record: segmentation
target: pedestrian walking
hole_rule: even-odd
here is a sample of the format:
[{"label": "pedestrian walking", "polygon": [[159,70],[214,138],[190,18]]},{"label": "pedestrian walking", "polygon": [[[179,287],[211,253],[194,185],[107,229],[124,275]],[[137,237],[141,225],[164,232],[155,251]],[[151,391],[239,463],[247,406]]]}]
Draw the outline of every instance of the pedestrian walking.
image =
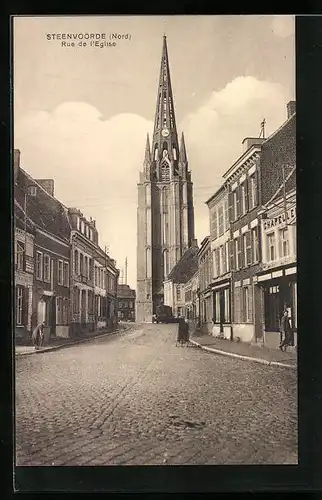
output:
[{"label": "pedestrian walking", "polygon": [[43,345],[44,335],[43,330],[45,323],[43,322],[39,324],[38,324],[33,331],[32,336],[32,341],[36,350],[38,350]]},{"label": "pedestrian walking", "polygon": [[294,335],[291,327],[290,320],[287,309],[285,309],[283,315],[281,319],[281,327],[280,329],[283,336],[284,337],[280,344],[279,348],[283,351],[286,351],[286,347],[289,346],[294,346]]},{"label": "pedestrian walking", "polygon": [[177,347],[178,343],[182,346],[184,344],[188,345],[189,339],[189,326],[184,317],[179,317],[178,324],[177,338],[176,343]]}]

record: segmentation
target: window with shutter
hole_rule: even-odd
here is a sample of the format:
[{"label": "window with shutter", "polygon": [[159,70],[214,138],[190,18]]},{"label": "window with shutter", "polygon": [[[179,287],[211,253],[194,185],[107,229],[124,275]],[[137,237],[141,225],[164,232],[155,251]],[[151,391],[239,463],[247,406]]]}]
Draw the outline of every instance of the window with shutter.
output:
[{"label": "window with shutter", "polygon": [[215,240],[218,236],[217,218],[217,210],[215,207],[212,213],[212,218],[211,222],[212,226],[211,228],[213,237]]},{"label": "window with shutter", "polygon": [[229,222],[234,220],[233,205],[234,201],[233,200],[233,194],[234,193],[230,192],[228,194],[228,214]]},{"label": "window with shutter", "polygon": [[236,217],[234,218],[239,218],[241,214],[241,188],[239,185],[236,190]]},{"label": "window with shutter", "polygon": [[240,287],[236,287],[234,291],[234,322],[236,323],[240,323],[241,321],[241,289]]},{"label": "window with shutter", "polygon": [[229,288],[226,288],[224,291],[224,320],[226,323],[230,323],[230,292]]},{"label": "window with shutter", "polygon": [[233,198],[233,216],[232,220],[236,220],[238,217],[238,196],[237,189],[235,189],[232,194]]},{"label": "window with shutter", "polygon": [[16,244],[16,253],[15,257],[16,257],[15,261],[16,267],[18,270],[24,270],[25,268],[25,264],[24,266],[25,260],[25,246],[23,242],[17,241]]},{"label": "window with shutter", "polygon": [[253,321],[253,289],[250,285],[248,288],[248,321],[251,322]]},{"label": "window with shutter", "polygon": [[229,228],[229,210],[228,199],[225,199],[224,204],[224,231],[226,232]]},{"label": "window with shutter", "polygon": [[240,215],[244,215],[246,211],[245,198],[245,182],[243,182],[240,186]]},{"label": "window with shutter", "polygon": [[23,324],[23,288],[19,286],[17,286],[16,289],[16,299],[15,303],[16,315],[16,325],[18,325],[18,326]]},{"label": "window with shutter", "polygon": [[245,256],[246,254],[246,260],[245,265],[247,266],[251,264],[252,264],[252,249],[251,232],[249,231],[247,231],[246,235],[245,233],[246,245],[246,251]]},{"label": "window with shutter", "polygon": [[28,312],[29,294],[29,288],[24,286],[23,291],[22,312],[22,321],[23,325],[27,328],[28,322]]},{"label": "window with shutter", "polygon": [[245,201],[245,212],[248,212],[249,210],[249,191],[248,193],[249,187],[249,181],[247,177],[244,183],[244,185],[245,191],[244,189]]},{"label": "window with shutter", "polygon": [[236,269],[235,268],[235,251],[234,240],[229,240],[228,244],[229,252],[230,270]]},{"label": "window with shutter", "polygon": [[224,232],[224,209],[223,205],[220,205],[218,209],[218,225],[219,223],[218,231],[220,237]]},{"label": "window with shutter", "polygon": [[243,260],[242,243],[242,237],[240,236],[236,239],[237,243],[237,268],[240,269],[243,267]]},{"label": "window with shutter", "polygon": [[221,272],[220,267],[220,248],[217,248],[216,251],[216,270],[217,276],[220,276]]}]

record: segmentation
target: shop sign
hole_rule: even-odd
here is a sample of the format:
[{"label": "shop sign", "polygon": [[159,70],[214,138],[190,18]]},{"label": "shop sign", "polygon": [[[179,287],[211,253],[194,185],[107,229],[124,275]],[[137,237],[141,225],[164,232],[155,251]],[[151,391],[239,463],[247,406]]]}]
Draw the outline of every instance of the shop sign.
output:
[{"label": "shop sign", "polygon": [[265,231],[273,227],[276,227],[285,223],[286,222],[289,224],[293,223],[296,219],[296,209],[297,208],[293,207],[291,209],[287,210],[286,215],[284,212],[281,214],[273,218],[269,218],[264,220],[263,223],[263,227]]}]

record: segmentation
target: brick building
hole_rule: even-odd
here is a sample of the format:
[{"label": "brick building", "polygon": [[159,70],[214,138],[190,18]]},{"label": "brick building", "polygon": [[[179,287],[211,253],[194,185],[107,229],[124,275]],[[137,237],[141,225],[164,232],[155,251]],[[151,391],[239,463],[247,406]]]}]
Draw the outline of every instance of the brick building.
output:
[{"label": "brick building", "polygon": [[118,316],[119,320],[128,321],[135,321],[135,302],[136,294],[135,290],[130,288],[128,284],[119,284],[117,289],[118,309]]},{"label": "brick building", "polygon": [[208,333],[212,331],[213,304],[213,298],[211,288],[213,269],[213,261],[211,248],[210,237],[208,236],[202,240],[198,253],[199,283],[199,304],[200,308],[199,313],[200,325],[202,332]]},{"label": "brick building", "polygon": [[233,266],[232,257],[232,247],[229,213],[229,202],[228,191],[223,184],[216,193],[206,202],[209,210],[210,226],[210,247],[213,258],[213,265],[211,279],[211,284],[213,307],[213,312],[212,316],[213,324],[212,331],[213,335],[226,338],[231,338],[232,334],[231,319],[231,267]]},{"label": "brick building", "polygon": [[197,324],[199,317],[199,269],[193,275],[186,283],[184,286],[184,292],[185,310],[184,314],[186,318],[192,322],[193,324]]},{"label": "brick building", "polygon": [[14,281],[15,285],[14,292],[14,313],[15,335],[16,341],[29,339],[31,334],[32,324],[33,293],[34,271],[34,249],[35,227],[31,220],[25,218],[23,209],[18,205],[16,200],[14,200],[14,225],[15,229],[14,244],[14,253],[15,257],[14,264]]},{"label": "brick building", "polygon": [[164,304],[170,306],[172,309],[174,316],[183,316],[185,312],[185,286],[186,284],[198,270],[198,248],[196,240],[193,240],[193,245],[189,248],[188,248],[179,261],[173,268],[169,275],[167,280],[164,281]]},{"label": "brick building", "polygon": [[95,221],[91,219],[87,220],[78,208],[69,208],[68,212],[71,229],[71,294],[72,304],[71,331],[74,336],[103,327],[110,326],[115,322],[117,294],[117,283],[119,272],[116,268],[115,263],[98,245],[98,233]]},{"label": "brick building", "polygon": [[[16,161],[14,167],[14,177],[15,183],[14,190],[15,204],[34,228],[34,246],[33,250],[34,266],[34,273],[32,299],[31,330],[41,322],[45,323],[44,333],[45,341],[50,337],[61,336],[68,336],[69,332],[70,299],[69,282],[70,248],[69,244],[70,228],[66,209],[54,196],[54,180],[35,180],[20,167],[20,162]],[[31,256],[31,250],[27,250],[26,259]],[[18,151],[15,158],[19,157]]]}]

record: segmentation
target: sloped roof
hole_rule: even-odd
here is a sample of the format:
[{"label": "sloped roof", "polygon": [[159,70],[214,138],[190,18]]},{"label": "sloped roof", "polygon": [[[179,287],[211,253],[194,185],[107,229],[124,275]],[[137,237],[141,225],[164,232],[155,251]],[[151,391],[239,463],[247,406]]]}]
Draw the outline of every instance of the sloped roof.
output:
[{"label": "sloped roof", "polygon": [[122,298],[135,298],[136,294],[135,290],[131,289],[129,285],[125,284],[119,284],[117,288],[117,297]]},{"label": "sloped roof", "polygon": [[168,279],[173,281],[175,283],[186,283],[198,270],[198,246],[193,246],[188,248],[181,258],[171,271],[168,277]]},{"label": "sloped roof", "polygon": [[67,211],[63,204],[44,190],[37,182],[22,169],[19,169],[16,185],[14,187],[14,197],[17,204],[23,209],[24,205],[25,193],[27,186],[35,185],[37,189],[37,193],[36,196],[28,196],[27,201],[27,216],[40,228],[64,240],[69,240],[70,232],[71,229],[68,218]]},{"label": "sloped roof", "polygon": [[[34,225],[28,217],[25,220],[25,216],[24,212],[20,206],[15,203],[14,206],[14,219],[15,227],[16,227],[22,230],[25,230],[25,227],[26,227],[27,232],[31,233],[32,235],[35,231],[35,227]],[[25,221],[26,222],[26,226],[25,225]]]}]

